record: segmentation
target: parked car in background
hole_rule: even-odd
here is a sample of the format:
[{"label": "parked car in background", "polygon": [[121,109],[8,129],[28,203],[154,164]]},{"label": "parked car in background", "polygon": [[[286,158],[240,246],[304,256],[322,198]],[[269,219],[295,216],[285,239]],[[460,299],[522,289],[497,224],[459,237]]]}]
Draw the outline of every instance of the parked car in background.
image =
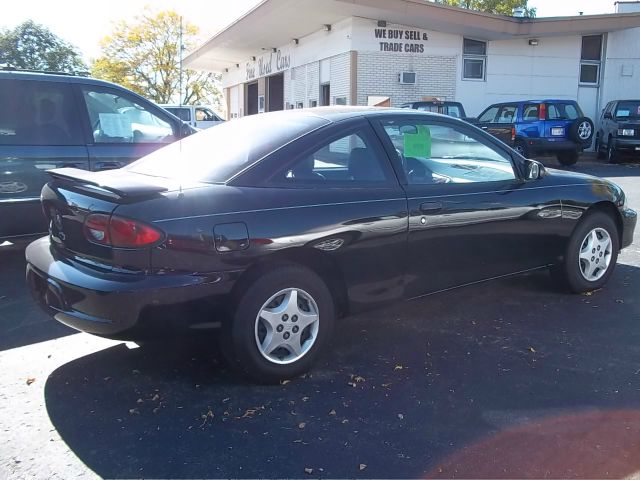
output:
[{"label": "parked car in background", "polygon": [[439,100],[440,99],[434,99],[430,100],[426,100],[404,103],[400,108],[408,108],[428,112],[438,113],[457,118],[465,118],[466,114],[463,106],[460,102]]},{"label": "parked car in background", "polygon": [[640,100],[616,100],[608,103],[601,113],[598,131],[596,135],[595,149],[599,157],[606,156],[609,163],[616,163],[622,155],[640,156]]},{"label": "parked car in background", "polygon": [[469,119],[473,123],[505,142],[525,157],[549,154],[555,154],[562,165],[568,166],[576,163],[580,152],[591,145],[594,132],[594,125],[591,119],[585,117],[577,102],[570,100],[548,100],[531,100],[493,104],[483,111],[477,119]]},{"label": "parked car in background", "polygon": [[160,106],[190,125],[198,129],[206,129],[224,122],[222,118],[214,112],[212,108],[207,106],[177,105],[161,104]]},{"label": "parked car in background", "polygon": [[4,68],[0,73],[0,240],[13,239],[48,232],[48,222],[42,213],[39,195],[48,178],[46,171],[53,168],[70,167],[94,171],[119,168],[175,140],[191,134],[194,130],[174,116],[139,95],[112,83],[79,76],[20,71]]},{"label": "parked car in background", "polygon": [[73,168],[55,169],[42,192],[43,208],[51,223],[50,235],[30,244],[26,251],[28,279],[34,296],[56,320],[82,331],[113,338],[143,340],[165,335],[175,340],[177,332],[221,328],[220,347],[232,365],[259,381],[275,381],[301,374],[310,368],[329,342],[333,333],[344,335],[344,316],[387,304],[511,274],[551,267],[563,284],[576,293],[603,287],[615,268],[618,251],[632,242],[637,213],[628,207],[624,193],[616,184],[596,177],[545,169],[538,161],[526,159],[490,135],[459,119],[411,110],[356,107],[319,107],[248,116],[196,134],[178,144],[170,145],[120,170],[92,173]]}]

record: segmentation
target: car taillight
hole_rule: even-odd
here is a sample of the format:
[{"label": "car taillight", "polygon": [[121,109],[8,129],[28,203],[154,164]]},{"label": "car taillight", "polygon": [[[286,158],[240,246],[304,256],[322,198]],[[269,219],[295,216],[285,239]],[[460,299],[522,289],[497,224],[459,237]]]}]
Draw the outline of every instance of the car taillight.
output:
[{"label": "car taillight", "polygon": [[162,237],[162,233],[153,227],[144,223],[134,220],[116,216],[111,216],[104,214],[92,214],[87,217],[84,227],[84,232],[87,239],[92,242],[105,245],[121,248],[140,248],[152,245],[158,242]]},{"label": "car taillight", "polygon": [[511,140],[512,142],[515,141],[516,135],[516,130],[514,126],[512,126],[511,131]]},{"label": "car taillight", "polygon": [[539,120],[545,120],[546,118],[546,104],[540,104],[539,109]]}]

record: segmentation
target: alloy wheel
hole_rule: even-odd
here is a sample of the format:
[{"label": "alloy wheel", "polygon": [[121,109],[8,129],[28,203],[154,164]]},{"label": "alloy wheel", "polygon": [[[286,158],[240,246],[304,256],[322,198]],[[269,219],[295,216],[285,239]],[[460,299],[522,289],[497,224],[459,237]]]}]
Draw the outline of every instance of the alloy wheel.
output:
[{"label": "alloy wheel", "polygon": [[319,324],[319,312],[316,302],[310,294],[298,288],[287,288],[272,295],[262,306],[256,318],[255,327],[255,339],[258,349],[263,357],[274,364],[289,364],[297,361],[307,354],[318,338]]},{"label": "alloy wheel", "polygon": [[592,132],[592,128],[590,122],[584,121],[579,124],[578,129],[578,135],[580,139],[584,141],[588,140],[591,136]]},{"label": "alloy wheel", "polygon": [[605,229],[599,227],[591,230],[585,237],[581,244],[579,255],[579,263],[580,271],[584,279],[590,282],[594,282],[600,279],[607,272],[611,260],[613,247],[610,235]]}]

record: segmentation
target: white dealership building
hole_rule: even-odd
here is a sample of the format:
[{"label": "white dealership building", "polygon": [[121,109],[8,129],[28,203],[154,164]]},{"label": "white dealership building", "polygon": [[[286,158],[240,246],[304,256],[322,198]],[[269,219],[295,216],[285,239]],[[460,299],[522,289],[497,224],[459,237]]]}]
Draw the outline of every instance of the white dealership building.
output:
[{"label": "white dealership building", "polygon": [[424,0],[265,0],[184,58],[186,68],[221,72],[229,119],[264,111],[327,105],[367,105],[378,104],[395,106],[429,97],[461,101],[470,115],[477,115],[488,104],[521,99],[556,98],[577,100],[586,114],[595,120],[604,105],[615,98],[640,98],[640,2],[616,2],[614,14],[547,18],[495,15],[442,5]]}]

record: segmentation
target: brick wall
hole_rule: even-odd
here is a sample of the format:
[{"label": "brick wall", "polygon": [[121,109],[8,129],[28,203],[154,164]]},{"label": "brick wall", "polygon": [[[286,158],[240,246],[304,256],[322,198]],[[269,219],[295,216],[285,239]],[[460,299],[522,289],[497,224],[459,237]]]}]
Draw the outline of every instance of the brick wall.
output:
[{"label": "brick wall", "polygon": [[[367,96],[390,96],[392,106],[398,106],[406,102],[419,100],[425,96],[435,96],[450,100],[455,100],[457,73],[457,56],[411,55],[395,55],[384,52],[359,52],[357,64],[357,105],[367,105]],[[417,73],[417,81],[416,85],[404,85],[399,83],[398,74],[404,71]]]}]

